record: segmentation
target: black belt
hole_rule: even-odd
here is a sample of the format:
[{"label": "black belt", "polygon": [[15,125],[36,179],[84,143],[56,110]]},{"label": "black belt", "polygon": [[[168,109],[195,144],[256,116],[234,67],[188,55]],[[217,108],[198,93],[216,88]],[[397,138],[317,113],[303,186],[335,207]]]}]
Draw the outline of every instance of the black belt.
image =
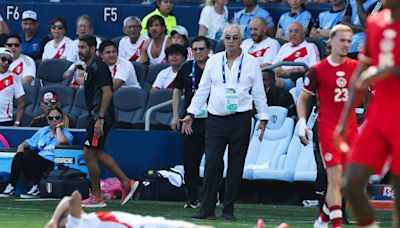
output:
[{"label": "black belt", "polygon": [[247,111],[241,112],[236,112],[228,115],[222,116],[216,115],[209,113],[207,114],[210,116],[218,118],[227,118],[234,117],[246,114],[250,114],[251,112],[251,110]]}]

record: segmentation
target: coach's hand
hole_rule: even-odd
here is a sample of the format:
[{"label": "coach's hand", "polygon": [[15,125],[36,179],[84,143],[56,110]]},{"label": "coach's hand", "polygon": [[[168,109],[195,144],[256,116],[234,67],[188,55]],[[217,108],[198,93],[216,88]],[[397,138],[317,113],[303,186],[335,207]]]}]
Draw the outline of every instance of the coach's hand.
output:
[{"label": "coach's hand", "polygon": [[305,118],[300,118],[298,122],[299,123],[298,132],[302,144],[305,146],[309,144],[309,132],[307,128]]},{"label": "coach's hand", "polygon": [[180,121],[183,123],[182,126],[181,132],[185,134],[190,135],[193,133],[192,127],[193,119],[190,115],[186,115],[185,118],[181,119]]},{"label": "coach's hand", "polygon": [[339,124],[335,130],[334,135],[334,142],[335,148],[343,153],[345,153],[349,152],[350,148],[350,147],[347,141],[346,133],[345,128],[343,125]]},{"label": "coach's hand", "polygon": [[261,120],[259,123],[259,124],[256,130],[261,130],[261,132],[259,138],[260,142],[262,142],[262,138],[263,139],[266,126],[267,122],[266,120]]},{"label": "coach's hand", "polygon": [[103,129],[104,123],[104,119],[97,119],[94,127],[94,131],[97,135],[98,137],[102,137],[104,134]]}]

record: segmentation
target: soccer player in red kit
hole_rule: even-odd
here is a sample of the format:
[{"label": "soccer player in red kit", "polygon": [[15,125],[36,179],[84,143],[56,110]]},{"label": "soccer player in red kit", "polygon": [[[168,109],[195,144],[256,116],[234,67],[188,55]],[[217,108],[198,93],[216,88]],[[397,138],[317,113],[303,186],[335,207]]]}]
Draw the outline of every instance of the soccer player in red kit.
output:
[{"label": "soccer player in red kit", "polygon": [[[314,227],[327,227],[331,220],[333,228],[342,227],[342,212],[341,203],[342,199],[341,190],[343,167],[346,160],[346,156],[334,148],[333,137],[335,126],[338,124],[339,118],[345,103],[348,99],[349,92],[348,88],[353,74],[358,64],[358,60],[353,60],[347,57],[348,51],[352,42],[352,32],[351,28],[345,25],[337,25],[330,30],[329,43],[331,47],[331,54],[326,58],[315,65],[309,70],[304,79],[303,89],[300,95],[297,106],[297,110],[299,117],[299,132],[300,138],[303,144],[309,144],[308,137],[309,132],[306,126],[306,117],[311,107],[310,101],[312,96],[317,95],[319,107],[318,132],[322,159],[327,173],[328,183],[325,201],[319,217],[314,223]],[[347,126],[350,143],[357,132],[357,125],[355,113],[354,112]]]},{"label": "soccer player in red kit", "polygon": [[[335,143],[338,149],[347,152],[350,148],[347,142],[347,131],[346,124],[352,111],[364,98],[371,85],[373,89],[373,95],[369,105],[365,124],[351,149],[344,179],[345,189],[359,227],[378,227],[374,220],[375,218],[373,209],[364,190],[370,175],[381,171],[383,166],[387,159],[391,159],[390,168],[392,175],[394,190],[398,195],[400,191],[400,97],[400,0],[384,0],[383,3],[386,9],[368,18],[366,29],[367,37],[364,54],[360,55],[361,63],[357,69],[352,83],[349,101],[346,105],[336,130]],[[400,197],[396,197],[395,202],[396,210],[394,227],[399,227]]]}]

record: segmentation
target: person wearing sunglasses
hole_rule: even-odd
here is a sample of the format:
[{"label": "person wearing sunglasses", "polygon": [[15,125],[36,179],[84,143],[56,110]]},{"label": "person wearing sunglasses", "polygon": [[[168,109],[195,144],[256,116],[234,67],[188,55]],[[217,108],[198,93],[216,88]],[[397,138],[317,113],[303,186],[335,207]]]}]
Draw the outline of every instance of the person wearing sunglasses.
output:
[{"label": "person wearing sunglasses", "polygon": [[53,37],[53,39],[46,43],[42,57],[42,60],[49,59],[66,59],[67,51],[70,46],[70,44],[72,41],[69,37],[65,36],[67,31],[67,25],[66,20],[60,17],[55,17],[51,22],[49,28],[50,31]]},{"label": "person wearing sunglasses", "polygon": [[[44,113],[36,117],[31,121],[30,126],[31,127],[42,127],[47,126],[48,122],[47,120],[47,116],[50,111],[51,110],[55,108],[60,108],[61,106],[61,101],[59,97],[56,92],[52,91],[48,91],[43,94],[43,95],[41,99],[40,106],[43,112]],[[74,128],[75,126],[74,119],[69,116],[66,114],[63,115],[64,123],[64,127],[67,128]]]},{"label": "person wearing sunglasses", "polygon": [[64,115],[60,108],[55,107],[46,116],[47,118],[48,126],[41,128],[30,138],[24,141],[18,146],[16,154],[13,159],[11,169],[11,176],[10,181],[1,195],[0,193],[0,198],[7,198],[15,195],[16,189],[16,185],[21,174],[26,178],[31,185],[31,187],[27,193],[19,195],[22,198],[38,198],[40,193],[39,184],[44,172],[52,169],[54,164],[54,150],[57,145],[71,145],[73,141],[73,135],[68,130],[64,128]]},{"label": "person wearing sunglasses", "polygon": [[[2,47],[0,49],[0,126],[20,126],[24,114],[25,106],[25,99],[24,97],[25,93],[20,79],[13,73],[9,69],[10,64],[12,63],[13,55],[12,51],[6,48]],[[14,97],[17,103],[17,110],[16,115],[15,122],[13,122],[13,107]]]},{"label": "person wearing sunglasses", "polygon": [[47,36],[43,34],[37,32],[39,25],[37,18],[37,13],[31,10],[27,10],[22,13],[21,30],[22,28],[23,33],[19,34],[22,39],[22,44],[21,53],[29,56],[35,60],[40,60],[42,56],[44,46],[47,42],[49,40]]},{"label": "person wearing sunglasses", "polygon": [[16,74],[21,80],[22,84],[33,84],[33,79],[35,78],[36,72],[36,65],[33,59],[30,57],[21,53],[21,47],[22,42],[21,37],[17,34],[12,34],[8,35],[7,40],[5,46],[6,47],[12,51],[13,55],[12,63],[10,65],[9,70]]},{"label": "person wearing sunglasses", "polygon": [[237,219],[234,214],[234,204],[238,195],[243,172],[244,164],[250,137],[250,133],[253,102],[257,111],[255,118],[260,121],[255,130],[260,130],[260,142],[263,138],[266,124],[269,117],[267,111],[267,101],[262,79],[261,69],[258,60],[240,48],[244,36],[241,27],[236,24],[228,24],[225,28],[223,34],[226,51],[217,53],[210,57],[205,66],[201,80],[187,110],[187,114],[182,120],[182,133],[189,135],[195,134],[193,127],[194,118],[203,112],[204,103],[207,103],[208,118],[206,122],[206,158],[204,178],[203,182],[204,190],[200,211],[191,217],[198,219],[216,219],[215,214],[216,201],[219,183],[223,176],[223,157],[227,146],[229,146],[228,170],[226,176],[225,194],[223,202],[222,219],[235,222]]}]

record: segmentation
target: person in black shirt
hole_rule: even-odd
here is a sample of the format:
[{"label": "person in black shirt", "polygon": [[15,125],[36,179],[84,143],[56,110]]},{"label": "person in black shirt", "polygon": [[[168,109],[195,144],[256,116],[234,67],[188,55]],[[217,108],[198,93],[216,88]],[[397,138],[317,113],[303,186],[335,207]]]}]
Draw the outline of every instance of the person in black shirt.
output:
[{"label": "person in black shirt", "polygon": [[288,109],[288,117],[295,117],[297,112],[296,111],[296,107],[293,98],[290,93],[286,90],[282,88],[276,86],[275,74],[273,70],[263,70],[263,81],[266,92],[267,98],[267,102],[268,106],[279,106],[284,107]]},{"label": "person in black shirt", "polygon": [[80,60],[84,62],[86,67],[84,76],[85,80],[84,85],[86,106],[87,104],[88,114],[86,124],[86,140],[84,144],[84,156],[89,170],[92,193],[88,199],[82,201],[82,206],[91,207],[106,207],[106,202],[102,195],[100,187],[100,170],[99,163],[103,164],[108,169],[120,180],[124,189],[121,200],[122,206],[131,198],[139,183],[131,180],[126,176],[112,157],[102,150],[106,141],[106,137],[111,127],[114,120],[114,109],[112,101],[112,97],[113,93],[112,88],[113,87],[111,73],[107,65],[101,59],[96,56],[96,48],[97,44],[96,39],[93,35],[84,35],[79,38],[78,51]]},{"label": "person in black shirt", "polygon": [[[200,36],[193,39],[192,44],[192,50],[194,55],[194,59],[183,64],[177,75],[174,82],[173,103],[173,118],[171,122],[171,129],[175,131],[179,130],[179,115],[178,111],[182,93],[184,89],[184,116],[186,116],[186,111],[197,88],[201,78],[210,50],[210,43],[204,36]],[[183,133],[182,138],[184,149],[184,157],[183,157],[185,173],[185,183],[188,195],[188,201],[184,208],[196,208],[198,204],[198,186],[200,182],[199,175],[199,167],[205,147],[205,125],[204,125],[207,112],[205,108],[204,111],[202,116],[199,115],[194,119],[193,124],[194,133],[190,135]]]}]

